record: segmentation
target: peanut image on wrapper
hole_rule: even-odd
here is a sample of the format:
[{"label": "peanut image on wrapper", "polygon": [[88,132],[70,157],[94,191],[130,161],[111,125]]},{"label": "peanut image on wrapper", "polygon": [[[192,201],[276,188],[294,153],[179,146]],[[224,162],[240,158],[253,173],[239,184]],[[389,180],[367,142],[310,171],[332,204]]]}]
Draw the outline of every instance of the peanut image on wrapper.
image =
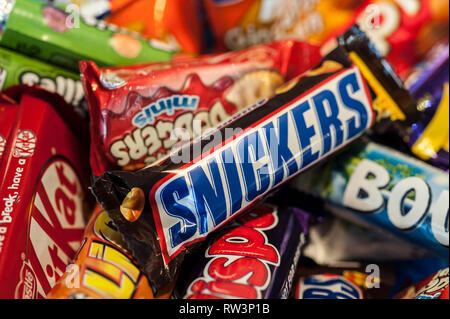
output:
[{"label": "peanut image on wrapper", "polygon": [[127,221],[131,222],[135,222],[140,216],[144,208],[145,204],[145,197],[144,193],[141,188],[133,187],[127,195],[123,201],[121,207],[120,205],[120,210],[123,216]]}]

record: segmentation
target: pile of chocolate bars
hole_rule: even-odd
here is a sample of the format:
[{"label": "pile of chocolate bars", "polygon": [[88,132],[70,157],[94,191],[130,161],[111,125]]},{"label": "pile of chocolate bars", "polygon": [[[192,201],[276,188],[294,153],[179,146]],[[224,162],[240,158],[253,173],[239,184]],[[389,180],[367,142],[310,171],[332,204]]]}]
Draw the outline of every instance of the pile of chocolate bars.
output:
[{"label": "pile of chocolate bars", "polygon": [[235,0],[0,0],[0,298],[39,299],[449,299],[449,2],[445,0]]}]

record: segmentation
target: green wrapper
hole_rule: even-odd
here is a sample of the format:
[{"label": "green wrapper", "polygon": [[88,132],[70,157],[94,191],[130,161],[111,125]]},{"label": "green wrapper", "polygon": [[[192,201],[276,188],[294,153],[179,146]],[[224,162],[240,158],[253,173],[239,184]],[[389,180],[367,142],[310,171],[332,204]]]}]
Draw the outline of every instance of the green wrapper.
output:
[{"label": "green wrapper", "polygon": [[149,41],[130,31],[125,30],[113,25],[109,25],[101,21],[88,21],[81,18],[75,6],[67,8],[67,12],[55,7],[33,0],[0,0],[0,45],[25,54],[78,72],[78,61],[83,60],[93,60],[100,66],[107,66],[124,65],[145,62],[169,61],[174,53],[153,47]]},{"label": "green wrapper", "polygon": [[0,90],[6,89],[14,85],[22,84],[33,85],[38,85],[52,92],[57,93],[63,97],[67,103],[72,104],[79,113],[86,117],[87,110],[85,106],[84,93],[82,85],[78,74],[66,70],[59,67],[53,66],[12,51],[0,47]]}]

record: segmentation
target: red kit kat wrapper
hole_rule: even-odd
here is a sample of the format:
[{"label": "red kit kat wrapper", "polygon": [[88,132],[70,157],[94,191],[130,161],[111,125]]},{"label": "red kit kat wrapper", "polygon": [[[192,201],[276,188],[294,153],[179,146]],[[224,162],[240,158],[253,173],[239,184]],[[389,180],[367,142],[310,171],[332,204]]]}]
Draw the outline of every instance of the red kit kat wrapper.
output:
[{"label": "red kit kat wrapper", "polygon": [[0,166],[2,161],[3,156],[9,136],[10,131],[14,123],[15,116],[18,108],[14,101],[10,98],[4,94],[0,94]]},{"label": "red kit kat wrapper", "polygon": [[[65,270],[79,246],[85,225],[84,213],[87,206],[87,183],[86,179],[89,175],[87,150],[85,149],[86,141],[82,142],[77,136],[84,135],[70,129],[60,115],[68,115],[72,110],[61,98],[41,89],[20,87],[9,90],[11,97],[17,102],[15,115],[9,119],[12,123],[0,166],[0,280],[0,298],[10,298],[25,299],[44,298]],[[69,118],[76,124],[76,114]],[[79,130],[85,129],[80,125]]]}]

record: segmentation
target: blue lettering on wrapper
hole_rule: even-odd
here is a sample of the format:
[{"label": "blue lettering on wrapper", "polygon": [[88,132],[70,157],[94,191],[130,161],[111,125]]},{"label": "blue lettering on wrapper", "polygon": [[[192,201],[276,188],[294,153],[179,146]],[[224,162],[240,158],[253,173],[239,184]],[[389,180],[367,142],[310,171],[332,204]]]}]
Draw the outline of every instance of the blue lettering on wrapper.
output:
[{"label": "blue lettering on wrapper", "polygon": [[182,220],[183,224],[180,221],[169,228],[169,233],[171,238],[172,246],[175,247],[192,237],[196,233],[197,227],[197,222],[196,215],[187,207],[179,203],[179,200],[189,196],[189,191],[185,177],[180,177],[170,182],[161,192],[161,200],[168,215]]},{"label": "blue lettering on wrapper", "polygon": [[288,125],[288,112],[278,118],[278,135],[272,121],[263,127],[266,137],[268,149],[270,153],[271,165],[275,174],[272,188],[282,182],[285,177],[284,168],[287,167],[287,176],[294,174],[298,169],[296,160],[288,146]]},{"label": "blue lettering on wrapper", "polygon": [[223,182],[219,171],[219,167],[215,158],[211,158],[207,164],[211,178],[211,182],[201,166],[195,168],[189,172],[189,177],[191,181],[192,185],[195,203],[199,219],[199,228],[200,234],[208,233],[208,211],[211,216],[215,227],[225,220],[227,211],[226,206],[226,202]]},{"label": "blue lettering on wrapper", "polygon": [[[330,90],[325,90],[313,97],[313,99],[320,124],[323,137],[323,152],[322,156],[330,152],[331,148],[332,140],[332,136],[331,127],[334,127],[336,139],[334,147],[342,144],[343,140],[343,136],[342,123],[338,118],[339,114],[339,109],[335,95]],[[325,109],[325,101],[328,104],[331,114],[328,115]]]},{"label": "blue lettering on wrapper", "polygon": [[362,128],[366,127],[368,118],[366,112],[367,112],[363,104],[359,101],[353,98],[351,98],[347,90],[350,85],[353,94],[357,93],[360,89],[356,75],[352,73],[342,79],[339,83],[339,90],[342,101],[346,107],[357,112],[359,115],[359,119],[360,125],[356,126],[355,121],[356,123],[355,117],[352,117],[347,121],[348,131],[347,139],[350,139],[354,137],[360,132]]},{"label": "blue lettering on wrapper", "polygon": [[319,152],[312,153],[311,138],[317,134],[315,129],[313,125],[307,126],[304,113],[310,109],[310,105],[308,101],[305,101],[297,107],[290,111],[293,117],[296,128],[296,133],[299,139],[302,152],[302,168],[306,167],[315,161],[319,158]]},{"label": "blue lettering on wrapper", "polygon": [[154,114],[158,114],[162,112],[162,111],[166,109],[166,105],[162,101],[158,101],[158,102],[151,105],[150,108],[151,112]]},{"label": "blue lettering on wrapper", "polygon": [[235,213],[240,209],[242,205],[242,201],[243,197],[237,165],[232,149],[230,148],[224,150],[221,154],[222,163],[228,190],[229,190],[230,201],[232,205],[231,210],[231,215]]},{"label": "blue lettering on wrapper", "polygon": [[303,291],[302,299],[360,299],[361,297],[360,292],[354,287],[345,280],[339,278],[335,278],[323,281],[317,279],[313,277],[308,277],[303,280],[303,284],[306,286],[311,286]]},{"label": "blue lettering on wrapper", "polygon": [[136,127],[141,127],[145,126],[147,120],[145,114],[139,113],[133,118],[133,125],[138,126]]},{"label": "blue lettering on wrapper", "polygon": [[134,126],[141,128],[148,124],[155,124],[155,118],[163,113],[165,113],[169,115],[173,115],[176,110],[181,109],[193,110],[197,109],[200,100],[199,96],[193,95],[173,95],[168,97],[159,99],[155,102],[150,104],[145,107],[138,113],[133,117],[132,122]]},{"label": "blue lettering on wrapper", "polygon": [[237,150],[239,157],[241,169],[244,177],[244,183],[246,190],[246,198],[248,202],[252,201],[265,192],[270,187],[270,177],[267,163],[255,169],[256,163],[266,155],[259,131],[254,131],[242,139],[237,146]]}]

